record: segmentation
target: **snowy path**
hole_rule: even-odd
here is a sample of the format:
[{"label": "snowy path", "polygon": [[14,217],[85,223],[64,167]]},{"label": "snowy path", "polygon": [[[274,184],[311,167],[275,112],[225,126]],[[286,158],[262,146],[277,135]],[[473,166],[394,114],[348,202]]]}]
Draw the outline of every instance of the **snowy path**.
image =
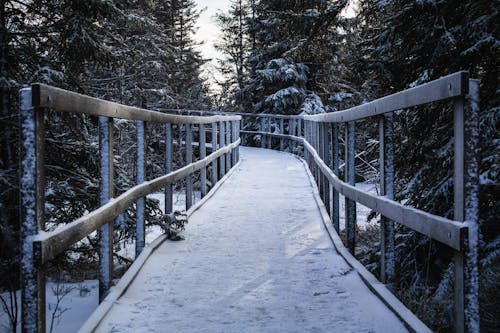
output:
[{"label": "snowy path", "polygon": [[326,332],[407,332],[401,322],[374,296],[334,249],[322,226],[319,211],[314,199],[311,186],[303,165],[298,159],[289,154],[253,148],[241,148],[241,166],[208,202],[192,216],[185,234],[187,240],[178,242],[166,242],[151,256],[127,291],[116,303],[101,323],[97,332]]}]

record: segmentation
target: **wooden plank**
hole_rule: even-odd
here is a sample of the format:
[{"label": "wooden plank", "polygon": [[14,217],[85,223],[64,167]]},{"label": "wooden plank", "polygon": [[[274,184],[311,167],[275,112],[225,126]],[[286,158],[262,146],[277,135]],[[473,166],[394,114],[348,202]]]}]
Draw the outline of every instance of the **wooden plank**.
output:
[{"label": "wooden plank", "polygon": [[42,84],[32,84],[33,93],[32,100],[34,107],[51,108],[59,112],[82,113],[92,115],[134,120],[140,120],[149,122],[179,124],[179,123],[188,124],[208,124],[215,121],[232,120],[240,120],[241,116],[236,115],[232,116],[187,116],[168,114],[120,104],[84,95],[58,88]]},{"label": "wooden plank", "polygon": [[22,260],[20,265],[21,281],[21,328],[24,333],[33,332],[45,333],[45,277],[44,266],[36,263],[36,256],[40,254],[41,249],[32,243],[32,237],[44,229],[44,144],[44,125],[43,120],[44,114],[43,110],[34,108],[32,104],[32,92],[30,88],[20,89],[20,112],[19,116],[20,138],[20,199],[21,243]]},{"label": "wooden plank", "polygon": [[242,140],[238,139],[237,141],[214,152],[204,159],[185,166],[168,174],[149,181],[147,181],[130,189],[118,197],[110,200],[107,204],[72,222],[54,231],[36,235],[33,239],[33,243],[40,248],[40,252],[35,261],[39,263],[44,263],[52,259],[58,254],[62,252],[72,245],[117,216],[124,211],[134,202],[139,198],[155,192],[161,189],[167,184],[174,183],[210,164],[216,159],[239,146]]},{"label": "wooden plank", "polygon": [[[232,131],[231,122],[227,121],[229,122],[225,122],[226,136],[226,144],[232,143],[231,142],[231,137]],[[227,173],[231,168],[231,154],[229,151],[226,155],[225,160],[226,158],[226,168],[225,173]]]},{"label": "wooden plank", "polygon": [[468,92],[468,72],[461,71],[413,88],[408,89],[346,110],[335,112],[304,116],[305,119],[317,122],[348,122],[378,115],[389,112],[403,109],[438,101],[445,100],[461,96],[465,96]]}]

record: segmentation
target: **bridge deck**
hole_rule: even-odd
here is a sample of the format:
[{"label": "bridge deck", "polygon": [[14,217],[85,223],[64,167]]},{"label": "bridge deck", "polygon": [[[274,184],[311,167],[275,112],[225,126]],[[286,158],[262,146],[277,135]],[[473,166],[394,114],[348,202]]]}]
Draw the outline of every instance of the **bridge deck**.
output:
[{"label": "bridge deck", "polygon": [[191,216],[185,235],[186,241],[174,242],[167,241],[154,252],[125,293],[116,303],[100,324],[97,332],[405,332],[404,326],[366,286],[335,250],[322,224],[319,210],[314,198],[311,185],[303,164],[292,155],[268,150],[242,147],[240,167],[207,203]]}]

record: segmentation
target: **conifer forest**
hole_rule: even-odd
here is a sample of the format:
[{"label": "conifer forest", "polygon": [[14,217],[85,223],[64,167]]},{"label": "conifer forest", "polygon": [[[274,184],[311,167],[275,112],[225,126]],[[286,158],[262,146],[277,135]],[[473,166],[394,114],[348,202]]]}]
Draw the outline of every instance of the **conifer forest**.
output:
[{"label": "conifer forest", "polygon": [[[500,82],[500,2],[496,0],[232,0],[220,1],[175,0],[1,0],[0,5],[0,332],[21,332],[21,238],[20,193],[21,136],[19,91],[35,82],[134,107],[166,113],[190,110],[229,114],[312,115],[342,111],[464,70],[479,83],[479,141],[478,248],[479,322],[480,332],[500,331]],[[454,220],[454,184],[453,103],[438,102],[419,107],[419,113],[406,108],[393,113],[394,171],[394,201],[449,219]],[[99,117],[81,113],[62,113],[48,110],[45,125],[45,231],[50,232],[99,208]],[[453,332],[454,252],[448,246],[396,223],[394,229],[394,258],[396,274],[389,290],[433,332]],[[99,235],[93,232],[49,262],[45,271],[56,301],[48,301],[47,332],[61,332],[57,324],[67,314],[61,302],[79,282],[97,280]],[[136,184],[136,122],[117,118],[113,122],[114,168],[114,195],[118,197]],[[356,183],[379,184],[379,129],[377,123],[363,119],[355,123]],[[355,258],[379,279],[381,250],[379,213],[368,210],[361,218],[367,226],[357,229]],[[114,279],[119,279],[134,261],[134,255],[123,251],[136,240],[136,208],[133,204],[114,220],[113,245]],[[164,124],[146,125],[146,179],[164,175]],[[162,201],[149,196],[145,200],[146,230],[165,227]],[[217,12],[209,18],[218,31],[213,42],[199,42],[200,16],[217,4]],[[173,136],[173,171],[190,163],[184,155],[182,134]],[[262,136],[246,135],[241,145],[261,147]],[[346,129],[340,129],[340,164],[344,162],[343,148]],[[193,192],[203,191],[200,175],[193,178]],[[259,131],[259,123],[248,121],[242,130]],[[185,185],[182,180],[174,185],[173,193],[181,193]],[[212,57],[203,52],[209,46],[218,54]],[[269,125],[278,134],[279,123]],[[340,229],[340,237],[345,239],[347,231]],[[186,221],[177,220],[183,230]]]}]

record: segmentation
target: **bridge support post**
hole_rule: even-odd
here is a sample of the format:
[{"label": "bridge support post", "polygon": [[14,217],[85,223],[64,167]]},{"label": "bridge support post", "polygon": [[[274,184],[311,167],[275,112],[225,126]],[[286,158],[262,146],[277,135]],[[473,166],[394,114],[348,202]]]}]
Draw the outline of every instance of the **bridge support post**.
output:
[{"label": "bridge support post", "polygon": [[[145,126],[144,121],[136,121],[137,146],[136,165],[136,183],[139,185],[145,181]],[[136,207],[136,244],[135,254],[137,258],[145,246],[145,219],[144,215],[145,207],[145,199],[146,198],[142,197],[137,200]]]},{"label": "bridge support post", "polygon": [[[380,183],[380,194],[391,200],[394,198],[393,192],[394,174],[393,127],[393,117],[392,113],[388,113],[380,117],[379,124],[379,147]],[[381,254],[380,258],[381,262],[381,281],[391,286],[394,281],[395,274],[394,241],[394,222],[384,216],[380,217]]]},{"label": "bridge support post", "polygon": [[[284,134],[284,119],[282,118],[280,118],[280,134]],[[280,140],[280,151],[283,151],[284,149],[284,142],[283,138],[278,139]]]},{"label": "bridge support post", "polygon": [[[99,196],[100,206],[104,205],[114,196],[113,153],[113,118],[99,116],[99,139],[100,161],[100,194]],[[113,264],[113,220],[98,230],[99,242],[99,301],[101,302],[108,293],[112,284]]]},{"label": "bridge support post", "polygon": [[[327,123],[323,123],[323,149],[324,161],[326,165],[330,165],[330,148],[329,137],[330,139],[329,131],[330,127]],[[324,186],[325,204],[328,214],[331,215],[331,204],[330,197],[331,185],[329,179],[328,179],[325,174],[323,177],[324,181]]]},{"label": "bridge support post", "polygon": [[[199,142],[200,160],[204,159],[206,156],[206,139],[205,124],[200,124],[199,127]],[[200,175],[201,189],[200,189],[202,199],[207,193],[207,186],[206,182],[207,178],[207,171],[206,167],[205,167],[200,170]]]},{"label": "bridge support post", "polygon": [[464,250],[456,253],[454,258],[455,276],[455,332],[479,332],[478,253],[479,232],[478,222],[479,160],[477,152],[479,145],[479,85],[477,80],[469,80],[469,93],[465,99],[460,98],[455,101],[454,122],[454,220],[463,221],[468,225],[468,234],[463,236],[463,244]]},{"label": "bridge support post", "polygon": [[33,247],[32,237],[44,229],[44,196],[45,188],[44,165],[44,112],[42,108],[34,109],[32,102],[32,88],[26,88],[20,90],[20,106],[19,123],[21,131],[20,136],[20,210],[21,226],[22,258],[20,268],[22,290],[21,295],[21,317],[22,333],[41,333],[45,332],[45,266],[37,263],[37,259],[41,254],[41,249]]},{"label": "bridge support post", "polygon": [[[260,121],[259,125],[260,127],[259,131],[262,133],[265,132],[265,117],[260,117]],[[261,148],[265,148],[265,144],[266,136],[263,134],[261,134]]]},{"label": "bridge support post", "polygon": [[[345,181],[350,185],[355,186],[355,121],[346,122],[345,157]],[[345,200],[345,214],[347,242],[347,249],[354,255],[355,253],[355,242],[356,220],[356,202],[347,198]]]},{"label": "bridge support post", "polygon": [[[217,149],[217,122],[213,122],[212,124],[211,131],[211,139],[212,153],[216,151]],[[214,187],[217,182],[217,159],[215,159],[212,163],[211,174],[211,178],[212,188]]]},{"label": "bridge support post", "polygon": [[[219,125],[219,147],[223,147],[226,145],[225,140],[225,122],[220,120]],[[219,179],[223,178],[225,174],[225,156],[224,154],[220,156],[219,161]]]},{"label": "bridge support post", "polygon": [[[338,123],[331,123],[332,149],[332,170],[335,175],[339,176],[339,128]],[[340,232],[339,227],[340,216],[339,212],[340,212],[339,192],[332,187],[332,194],[333,198],[332,207],[332,213],[331,217],[334,228],[338,234]]]},{"label": "bridge support post", "polygon": [[[186,165],[192,163],[192,126],[194,126],[190,124],[186,124],[186,159]],[[186,210],[188,210],[192,205],[192,176],[190,173],[186,178]]]},{"label": "bridge support post", "polygon": [[[226,140],[225,138],[226,145],[230,144],[231,142],[232,127],[230,121],[227,121],[226,124]],[[226,172],[225,173],[229,172],[229,171],[231,167],[231,153],[230,150],[227,154],[226,152],[226,163],[225,167]]]},{"label": "bridge support post", "polygon": [[[172,125],[168,122],[165,126],[165,152],[166,150],[165,157],[165,174],[171,173],[172,169]],[[173,208],[173,202],[172,198],[173,192],[173,188],[172,184],[168,184],[165,188],[165,213],[168,214],[172,212]]]}]

